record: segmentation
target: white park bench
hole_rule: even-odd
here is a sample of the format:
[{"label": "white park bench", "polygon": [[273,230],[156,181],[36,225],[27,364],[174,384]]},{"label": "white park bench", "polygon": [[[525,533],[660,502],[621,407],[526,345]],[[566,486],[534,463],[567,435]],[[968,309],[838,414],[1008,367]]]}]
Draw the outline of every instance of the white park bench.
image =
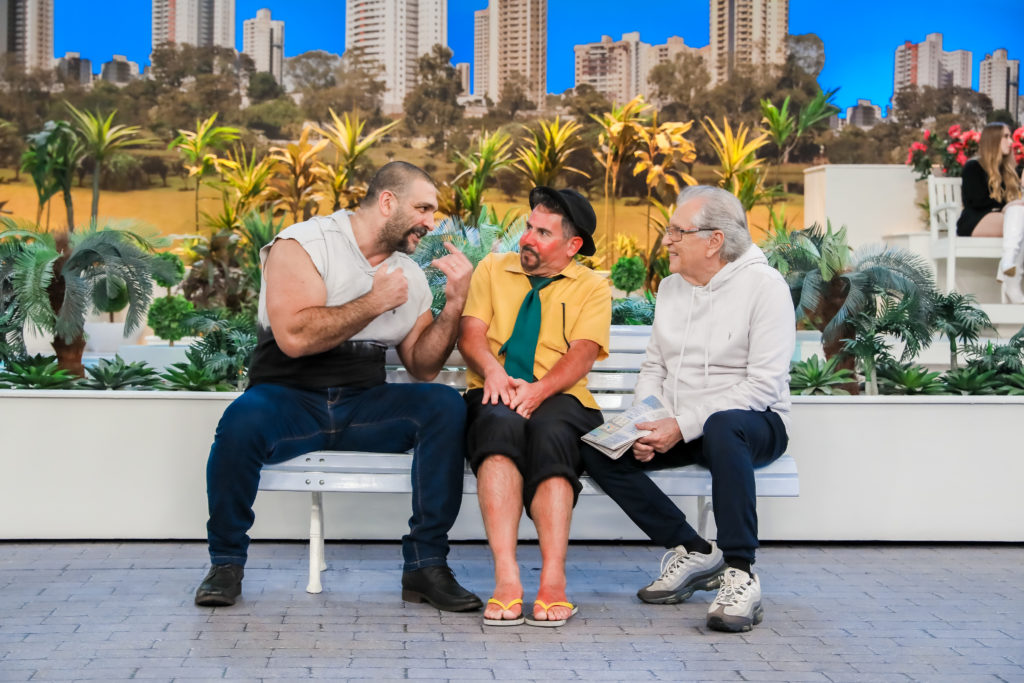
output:
[{"label": "white park bench", "polygon": [[[390,493],[411,493],[410,470],[413,456],[409,453],[383,453],[320,451],[308,453],[278,464],[263,466],[259,490],[311,492],[308,593],[320,593],[322,589],[320,574],[325,570],[322,494],[326,492],[356,493],[361,492]],[[613,326],[609,358],[595,364],[588,378],[588,384],[606,418],[629,408],[648,338],[649,327]],[[711,478],[709,470],[696,465],[650,472],[653,481],[669,496],[696,496],[698,500],[698,531],[706,537],[711,511]],[[784,455],[775,462],[754,472],[758,497],[795,497],[800,494],[796,463],[790,456]],[[456,351],[437,380],[464,389],[464,362]],[[393,350],[388,357],[388,381],[396,382],[409,381]],[[603,494],[597,484],[587,476],[582,476],[582,495]],[[467,466],[464,481],[464,493],[476,494],[476,479]]]}]

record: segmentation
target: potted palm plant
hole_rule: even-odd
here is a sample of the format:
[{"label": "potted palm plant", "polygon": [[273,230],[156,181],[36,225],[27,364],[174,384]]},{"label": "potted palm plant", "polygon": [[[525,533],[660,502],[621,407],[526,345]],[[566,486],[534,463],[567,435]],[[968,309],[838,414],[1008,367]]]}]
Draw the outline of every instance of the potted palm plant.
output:
[{"label": "potted palm plant", "polygon": [[145,233],[135,224],[115,224],[50,234],[31,224],[21,223],[8,217],[0,217],[0,280],[8,292],[7,298],[19,329],[27,326],[49,335],[60,368],[84,377],[81,359],[86,343],[85,323],[88,312],[94,304],[94,292],[123,282],[127,298],[127,306],[124,329],[131,333],[139,327],[151,298],[154,270],[162,272],[167,267],[153,259],[152,250],[165,242],[164,238]]}]

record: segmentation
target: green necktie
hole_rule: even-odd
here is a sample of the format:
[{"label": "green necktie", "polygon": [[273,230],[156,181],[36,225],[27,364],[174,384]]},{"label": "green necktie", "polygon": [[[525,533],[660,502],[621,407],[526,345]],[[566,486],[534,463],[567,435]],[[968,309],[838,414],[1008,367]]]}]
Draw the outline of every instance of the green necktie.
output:
[{"label": "green necktie", "polygon": [[550,278],[528,276],[532,288],[525,297],[520,307],[511,336],[499,350],[499,355],[505,354],[504,368],[509,376],[533,382],[534,377],[533,370],[534,360],[541,324],[541,311],[540,290],[563,276],[557,275]]}]

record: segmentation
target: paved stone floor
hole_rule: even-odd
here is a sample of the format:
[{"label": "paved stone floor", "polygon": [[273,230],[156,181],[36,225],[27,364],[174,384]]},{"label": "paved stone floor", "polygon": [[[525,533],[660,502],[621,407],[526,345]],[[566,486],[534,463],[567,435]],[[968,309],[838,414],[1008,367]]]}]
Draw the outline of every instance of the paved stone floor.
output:
[{"label": "paved stone floor", "polygon": [[[193,588],[205,572],[205,547],[198,543],[7,543],[0,543],[0,680],[228,680],[369,679],[534,680],[971,681],[1024,681],[1024,546],[769,545],[761,549],[758,567],[765,588],[766,622],[749,634],[733,635],[707,631],[703,619],[711,593],[699,593],[688,603],[672,606],[644,606],[633,594],[658,567],[661,549],[637,545],[573,545],[570,549],[570,593],[582,608],[567,626],[555,629],[482,627],[480,614],[442,614],[424,605],[404,604],[399,598],[399,550],[396,544],[328,544],[323,594],[305,594],[305,546],[295,543],[254,543],[244,585],[244,599],[232,608],[200,609],[192,605]],[[451,563],[462,581],[486,598],[491,584],[490,554],[482,544],[455,545]],[[528,599],[536,588],[540,553],[532,544],[520,550]]]}]

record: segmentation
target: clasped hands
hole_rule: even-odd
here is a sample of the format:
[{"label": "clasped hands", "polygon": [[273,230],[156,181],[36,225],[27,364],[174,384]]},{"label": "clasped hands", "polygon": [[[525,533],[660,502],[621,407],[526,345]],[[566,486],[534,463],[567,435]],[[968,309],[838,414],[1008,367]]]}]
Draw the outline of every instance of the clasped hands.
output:
[{"label": "clasped hands", "polygon": [[511,377],[503,371],[495,370],[485,377],[483,389],[482,404],[497,404],[501,402],[523,417],[529,419],[534,411],[548,396],[539,382],[528,382],[522,379]]}]

